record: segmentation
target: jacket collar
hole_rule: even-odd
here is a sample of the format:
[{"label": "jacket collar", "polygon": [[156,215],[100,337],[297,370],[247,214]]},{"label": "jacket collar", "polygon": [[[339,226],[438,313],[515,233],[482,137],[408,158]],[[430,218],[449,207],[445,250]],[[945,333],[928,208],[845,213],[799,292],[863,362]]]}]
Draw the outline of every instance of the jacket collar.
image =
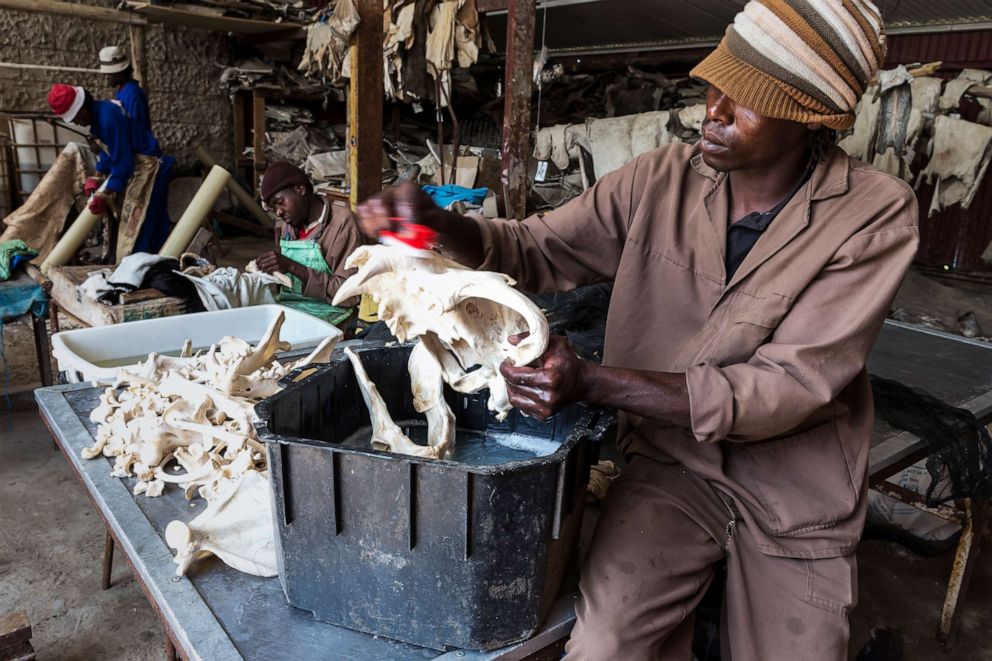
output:
[{"label": "jacket collar", "polygon": [[[840,147],[834,147],[824,160],[817,167],[810,181],[810,201],[817,201],[841,195],[847,192],[849,185],[848,179],[849,171],[849,157]],[[697,146],[690,162],[695,171],[716,183],[722,183],[725,177],[725,173],[718,172],[705,163]]]},{"label": "jacket collar", "polygon": [[[848,189],[849,156],[842,150],[835,147],[817,167],[808,183],[795,194],[754,246],[729,282],[725,282],[726,289],[733,287],[796,237],[809,223],[812,202],[823,200],[846,193]],[[719,244],[720,259],[724,259],[729,202],[729,191],[726,186],[726,174],[717,171],[705,164],[698,150],[690,162],[695,171],[714,182],[706,198],[706,208]]]}]

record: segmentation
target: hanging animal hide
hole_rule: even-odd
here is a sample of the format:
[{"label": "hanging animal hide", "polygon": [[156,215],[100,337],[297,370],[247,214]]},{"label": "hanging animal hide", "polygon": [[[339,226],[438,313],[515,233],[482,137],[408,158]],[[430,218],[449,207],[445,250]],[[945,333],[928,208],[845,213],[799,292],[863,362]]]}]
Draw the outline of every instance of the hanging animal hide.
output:
[{"label": "hanging animal hide", "polygon": [[925,178],[928,183],[935,183],[935,189],[929,215],[954,204],[960,204],[965,210],[969,207],[986,174],[992,149],[992,128],[963,120],[940,116],[935,119],[933,155],[925,170],[921,172],[917,184]]}]

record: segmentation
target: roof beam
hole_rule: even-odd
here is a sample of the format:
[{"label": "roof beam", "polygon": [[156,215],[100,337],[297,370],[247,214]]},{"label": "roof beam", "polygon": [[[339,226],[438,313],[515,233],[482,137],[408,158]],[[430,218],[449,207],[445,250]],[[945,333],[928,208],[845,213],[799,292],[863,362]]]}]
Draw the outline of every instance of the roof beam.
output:
[{"label": "roof beam", "polygon": [[[508,10],[509,4],[509,0],[476,0],[476,7],[477,11],[486,13],[497,14],[505,14]],[[551,8],[568,6],[603,1],[601,0],[546,0],[543,2],[537,2],[537,8]]]},{"label": "roof beam", "polygon": [[144,18],[128,12],[108,8],[51,0],[0,0],[0,9],[13,10],[74,17],[91,20],[139,25],[145,25],[149,22]]}]

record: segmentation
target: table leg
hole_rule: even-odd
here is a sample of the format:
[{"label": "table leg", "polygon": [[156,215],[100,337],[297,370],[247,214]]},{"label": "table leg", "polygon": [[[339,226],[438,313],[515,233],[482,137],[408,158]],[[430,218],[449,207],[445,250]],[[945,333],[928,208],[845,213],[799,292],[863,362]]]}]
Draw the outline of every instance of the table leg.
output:
[{"label": "table leg", "polygon": [[108,532],[106,532],[105,544],[103,558],[103,565],[101,589],[106,591],[111,585],[111,578],[113,562],[114,548],[114,541],[112,535]]},{"label": "table leg", "polygon": [[943,644],[945,651],[949,651],[955,643],[960,622],[960,616],[966,596],[975,562],[980,552],[980,543],[988,522],[990,501],[982,499],[967,499],[964,504],[965,508],[965,521],[954,560],[940,619],[938,638]]},{"label": "table leg", "polygon": [[171,639],[167,634],[165,647],[166,657],[167,661],[177,661],[178,657],[175,647]]},{"label": "table leg", "polygon": [[49,319],[51,326],[51,330],[52,334],[59,332],[60,328],[58,318],[58,306],[54,299],[50,300],[49,309]]},{"label": "table leg", "polygon": [[39,375],[43,386],[49,386],[53,385],[53,380],[49,340],[47,331],[46,320],[44,317],[39,317],[32,314],[31,316],[33,327],[36,351],[39,367]]}]

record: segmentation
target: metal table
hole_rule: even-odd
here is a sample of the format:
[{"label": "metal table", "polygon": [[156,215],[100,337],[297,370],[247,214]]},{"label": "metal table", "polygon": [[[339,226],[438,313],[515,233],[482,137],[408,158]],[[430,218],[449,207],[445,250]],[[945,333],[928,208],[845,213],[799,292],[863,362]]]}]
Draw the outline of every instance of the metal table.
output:
[{"label": "metal table", "polygon": [[[457,661],[524,658],[564,639],[574,623],[573,594],[563,594],[541,631],[529,641],[490,653],[464,651],[440,652],[380,638],[316,621],[310,613],[288,606],[277,579],[263,579],[238,572],[213,559],[196,564],[185,578],[175,577],[171,552],[163,540],[164,527],[174,518],[191,519],[205,507],[203,500],[186,501],[176,489],[159,498],[133,497],[133,480],[110,477],[110,460],[83,460],[79,450],[91,444],[95,426],[87,419],[102,390],[77,384],[39,389],[36,395],[44,420],[94,502],[118,548],[123,550],[144,592],[159,615],[170,641],[184,658],[222,661],[227,659],[328,658],[345,660],[390,659],[446,659]],[[952,405],[968,407],[982,420],[992,417],[992,345],[887,321],[869,361],[869,369],[875,374],[925,389]],[[924,457],[925,447],[920,440],[877,421],[870,462],[873,479],[881,479]],[[946,632],[953,641],[953,625],[967,585],[967,571],[952,577],[948,592],[951,604]],[[973,560],[982,528],[976,523],[964,556],[965,567]]]},{"label": "metal table", "polygon": [[190,520],[205,508],[204,500],[187,501],[179,490],[170,489],[160,498],[135,497],[131,493],[135,480],[110,477],[112,463],[103,457],[89,461],[80,456],[81,449],[92,444],[96,426],[87,418],[104,389],[81,383],[39,389],[36,394],[42,416],[67,459],[94,502],[116,547],[124,552],[134,574],[161,621],[169,639],[168,651],[174,649],[187,659],[222,661],[230,659],[326,659],[364,661],[375,659],[402,661],[428,659],[471,661],[524,658],[568,636],[574,619],[573,594],[563,595],[537,635],[526,642],[493,652],[453,651],[445,653],[369,635],[314,620],[312,614],[287,604],[278,579],[255,577],[233,570],[214,558],[195,564],[184,578],[176,577],[172,553],[163,540],[165,526],[174,519]]}]

